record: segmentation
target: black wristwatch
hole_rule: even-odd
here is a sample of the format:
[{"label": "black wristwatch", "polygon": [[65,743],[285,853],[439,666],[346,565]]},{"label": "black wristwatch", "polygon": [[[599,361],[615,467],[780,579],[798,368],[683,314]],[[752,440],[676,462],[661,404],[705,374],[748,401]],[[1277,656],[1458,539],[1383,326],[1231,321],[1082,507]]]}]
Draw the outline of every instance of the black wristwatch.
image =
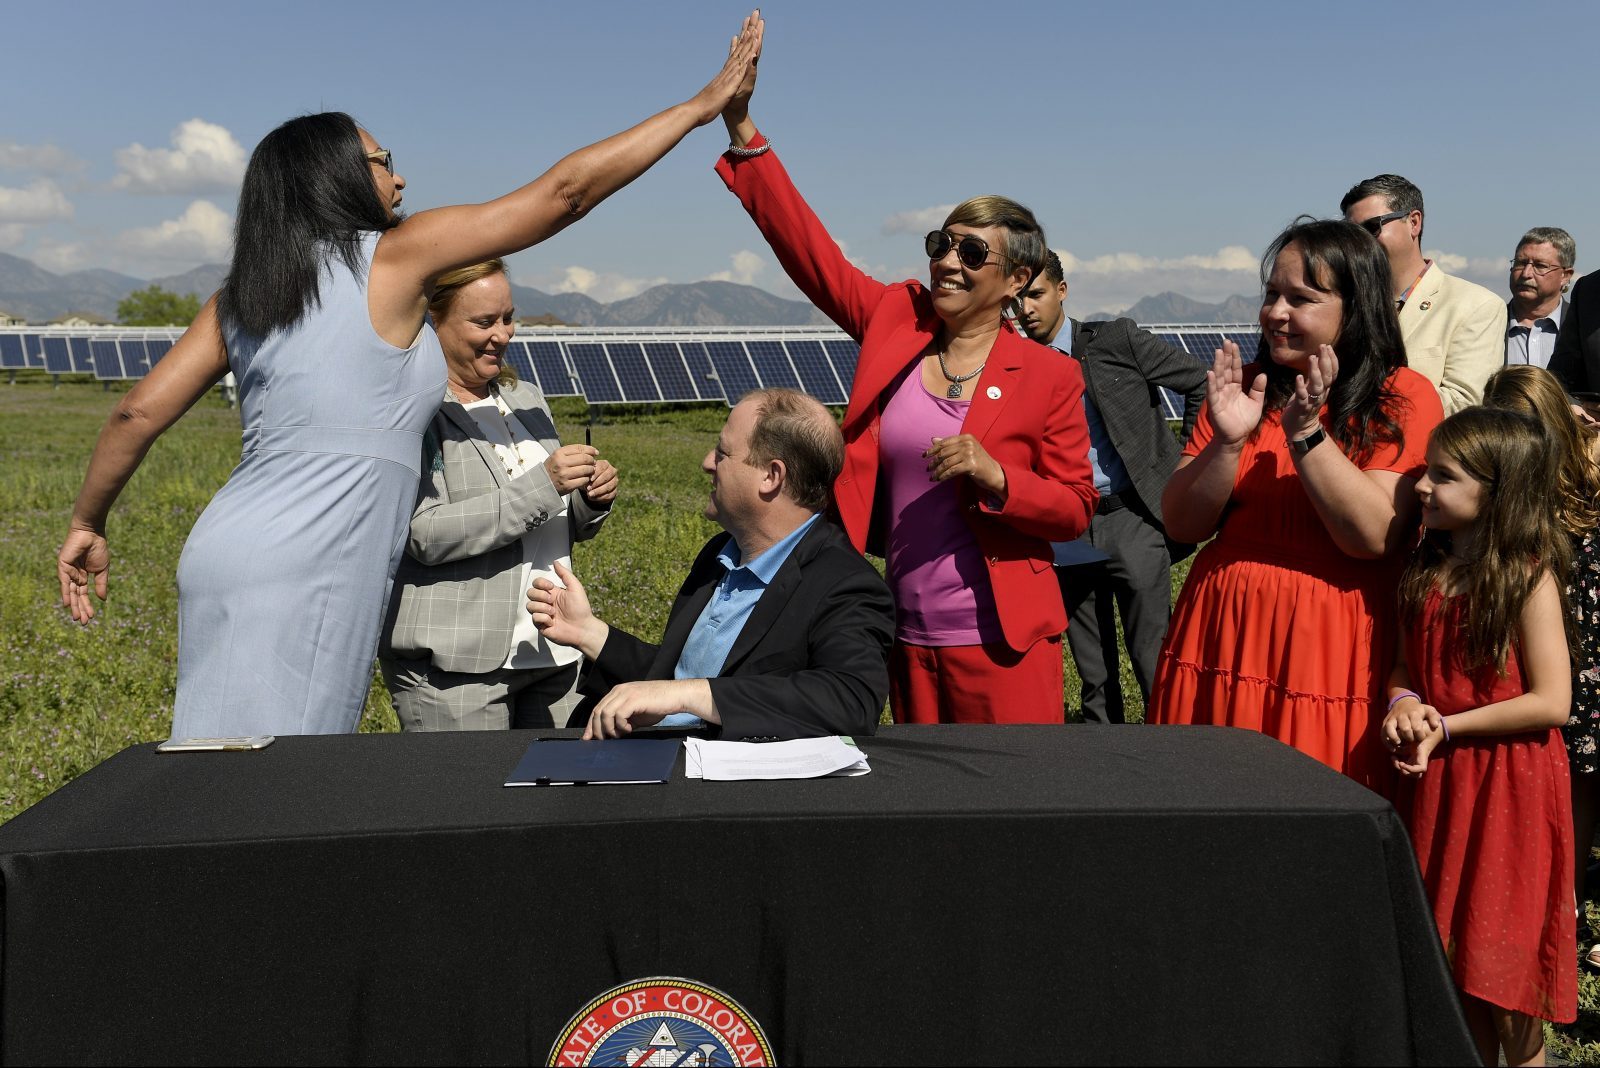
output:
[{"label": "black wristwatch", "polygon": [[1324,441],[1327,437],[1324,430],[1321,426],[1302,439],[1289,441],[1288,445],[1292,453],[1297,456],[1303,456]]}]

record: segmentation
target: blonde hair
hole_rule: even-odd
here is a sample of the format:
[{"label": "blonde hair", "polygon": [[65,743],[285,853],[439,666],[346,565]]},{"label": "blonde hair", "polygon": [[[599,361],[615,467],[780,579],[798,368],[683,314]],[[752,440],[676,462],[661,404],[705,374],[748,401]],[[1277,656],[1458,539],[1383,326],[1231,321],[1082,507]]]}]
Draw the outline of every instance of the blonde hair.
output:
[{"label": "blonde hair", "polygon": [[1483,402],[1486,406],[1518,412],[1537,419],[1550,435],[1557,454],[1556,476],[1560,522],[1571,536],[1580,537],[1594,531],[1600,520],[1600,473],[1590,451],[1592,433],[1581,426],[1571,410],[1569,398],[1555,376],[1545,369],[1534,366],[1509,366],[1496,371],[1484,385]]},{"label": "blonde hair", "polygon": [[[455,269],[439,277],[428,305],[429,314],[435,324],[447,316],[460,289],[472,283],[493,275],[508,273],[503,259],[495,258],[486,261]],[[511,387],[519,380],[509,361],[502,363],[501,371],[496,380],[501,387]]]}]

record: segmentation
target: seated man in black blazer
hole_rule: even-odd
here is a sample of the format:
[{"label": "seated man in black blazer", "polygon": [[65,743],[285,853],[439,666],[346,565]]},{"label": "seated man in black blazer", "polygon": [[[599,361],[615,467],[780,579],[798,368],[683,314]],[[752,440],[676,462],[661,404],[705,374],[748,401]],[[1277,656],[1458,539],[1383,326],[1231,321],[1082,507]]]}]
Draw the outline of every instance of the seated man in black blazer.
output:
[{"label": "seated man in black blazer", "polygon": [[725,739],[775,740],[874,732],[888,693],[887,656],[893,632],[893,599],[879,575],[824,514],[844,459],[841,432],[827,409],[810,396],[787,388],[751,391],[734,407],[702,467],[713,479],[706,515],[725,529],[704,546],[677,596],[659,646],[609,626],[592,613],[585,590],[569,570],[556,566],[565,588],[540,578],[529,592],[528,610],[547,639],[580,649],[588,662],[579,691],[595,699],[584,738],[613,738],[649,726],[712,726]]}]

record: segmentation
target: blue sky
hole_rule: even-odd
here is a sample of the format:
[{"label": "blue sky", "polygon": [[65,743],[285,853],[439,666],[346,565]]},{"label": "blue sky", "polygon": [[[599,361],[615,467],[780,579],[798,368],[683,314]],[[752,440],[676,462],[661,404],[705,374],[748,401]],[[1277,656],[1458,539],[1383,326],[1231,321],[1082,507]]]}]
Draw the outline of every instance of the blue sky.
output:
[{"label": "blue sky", "polygon": [[[1003,192],[1033,207],[1068,265],[1074,313],[1119,309],[1143,294],[1171,288],[1208,301],[1256,290],[1253,258],[1297,213],[1332,214],[1349,184],[1381,171],[1404,173],[1424,189],[1428,211],[1425,245],[1448,267],[1504,292],[1504,263],[1525,228],[1562,225],[1579,241],[1579,270],[1600,262],[1600,146],[1587,119],[1594,79],[1560,42],[1600,39],[1600,5],[1165,3],[904,4],[812,2],[767,4],[768,44],[752,112],[825,222],[855,260],[882,278],[924,275],[919,238],[943,207],[976,193]],[[152,278],[225,257],[242,160],[264,132],[295,113],[348,110],[394,152],[410,210],[489,198],[534,177],[561,155],[693,94],[716,70],[744,11],[738,4],[429,2],[63,2],[8,5],[0,133],[0,249],[57,270],[103,267]],[[575,228],[512,260],[518,282],[613,300],[657,283],[723,277],[795,296],[742,211],[710,169],[726,138],[719,122],[693,133],[670,157]]]}]

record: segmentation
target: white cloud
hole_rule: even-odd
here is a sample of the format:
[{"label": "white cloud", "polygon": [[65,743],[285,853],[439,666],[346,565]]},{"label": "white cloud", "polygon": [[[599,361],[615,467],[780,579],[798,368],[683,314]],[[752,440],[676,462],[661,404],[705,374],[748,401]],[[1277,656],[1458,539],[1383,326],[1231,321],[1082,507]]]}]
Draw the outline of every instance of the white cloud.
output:
[{"label": "white cloud", "polygon": [[42,240],[28,252],[28,258],[44,269],[59,273],[71,272],[90,266],[90,249],[84,244],[77,242],[62,242],[50,240]]},{"label": "white cloud", "polygon": [[601,272],[579,265],[571,265],[554,272],[541,274],[523,283],[554,293],[580,293],[603,303],[629,298],[649,288],[669,282],[667,277],[635,278],[611,272]]},{"label": "white cloud", "polygon": [[73,214],[73,207],[56,183],[48,178],[39,178],[24,188],[0,187],[0,223],[39,223],[71,218]]},{"label": "white cloud", "polygon": [[26,234],[26,227],[21,224],[0,224],[0,248],[16,248],[21,244]]},{"label": "white cloud", "polygon": [[892,235],[904,233],[924,234],[940,227],[956,204],[946,204],[910,211],[895,213],[886,218],[882,225],[881,230],[884,235]]},{"label": "white cloud", "polygon": [[1248,249],[1242,246],[1227,246],[1210,255],[1194,255],[1172,258],[1147,257],[1133,252],[1120,252],[1101,255],[1085,261],[1063,249],[1056,249],[1070,282],[1073,276],[1088,274],[1134,274],[1165,270],[1242,271],[1256,272],[1259,266],[1258,258]]},{"label": "white cloud", "polygon": [[[231,256],[232,220],[230,216],[205,199],[192,202],[179,218],[164,221],[153,227],[129,230],[117,235],[114,244],[126,264],[137,267],[158,263],[164,266],[179,265],[189,267],[208,262],[226,261]],[[160,273],[146,269],[142,274]]]},{"label": "white cloud", "polygon": [[225,127],[196,118],[182,123],[171,135],[172,148],[148,148],[138,143],[116,151],[119,172],[112,182],[113,187],[136,193],[167,194],[190,194],[231,191],[240,185],[246,164],[245,150]]},{"label": "white cloud", "polygon": [[732,269],[716,272],[708,276],[708,280],[730,282],[746,285],[754,285],[756,278],[765,270],[765,261],[757,254],[749,250],[740,250],[731,255]]},{"label": "white cloud", "polygon": [[74,155],[54,145],[26,145],[14,142],[0,141],[0,169],[55,174],[81,170],[85,164]]}]

